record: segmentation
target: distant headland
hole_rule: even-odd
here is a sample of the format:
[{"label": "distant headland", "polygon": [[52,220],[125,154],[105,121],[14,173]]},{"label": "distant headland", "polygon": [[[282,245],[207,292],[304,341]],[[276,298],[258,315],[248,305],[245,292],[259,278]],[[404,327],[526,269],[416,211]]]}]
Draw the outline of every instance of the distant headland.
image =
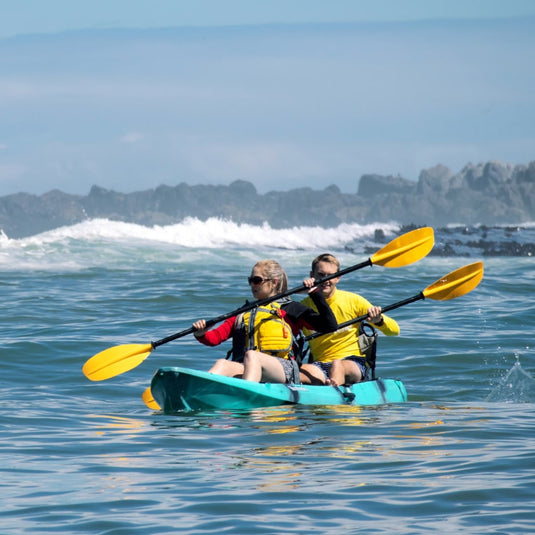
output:
[{"label": "distant headland", "polygon": [[322,190],[303,188],[259,194],[253,184],[244,180],[237,180],[228,185],[189,185],[183,182],[175,186],[162,185],[154,189],[130,193],[120,193],[94,185],[87,196],[73,195],[54,190],[39,196],[26,193],[19,193],[0,197],[0,227],[9,238],[22,238],[62,226],[75,224],[88,219],[105,218],[150,226],[178,223],[188,216],[204,220],[210,217],[217,217],[242,223],[259,224],[268,223],[274,228],[305,226],[335,227],[342,223],[396,222],[402,225],[415,225],[446,226],[450,224],[475,225],[513,225],[535,221],[535,160],[525,165],[506,164],[496,161],[476,165],[468,164],[456,175],[446,167],[439,165],[421,172],[418,181],[413,181],[400,177],[369,174],[361,176],[356,193],[344,193],[334,184]]}]

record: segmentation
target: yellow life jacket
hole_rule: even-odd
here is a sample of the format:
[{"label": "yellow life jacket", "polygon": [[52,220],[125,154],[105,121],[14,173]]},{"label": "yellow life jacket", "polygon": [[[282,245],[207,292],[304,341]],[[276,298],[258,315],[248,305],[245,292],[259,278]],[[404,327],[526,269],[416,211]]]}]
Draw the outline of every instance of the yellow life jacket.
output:
[{"label": "yellow life jacket", "polygon": [[243,323],[245,330],[245,341],[246,349],[254,349],[275,356],[288,359],[291,355],[293,341],[292,330],[288,323],[284,320],[280,306],[278,303],[273,302],[263,307],[258,307],[249,312],[243,313]]}]

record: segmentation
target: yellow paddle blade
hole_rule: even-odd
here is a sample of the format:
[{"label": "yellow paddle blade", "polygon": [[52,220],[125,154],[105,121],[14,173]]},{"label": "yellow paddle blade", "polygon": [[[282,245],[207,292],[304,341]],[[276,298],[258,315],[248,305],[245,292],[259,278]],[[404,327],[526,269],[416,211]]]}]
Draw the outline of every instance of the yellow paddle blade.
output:
[{"label": "yellow paddle blade", "polygon": [[83,372],[87,378],[93,381],[101,381],[119,375],[136,367],[147,358],[153,349],[152,344],[125,344],[106,349],[90,358],[83,366]]},{"label": "yellow paddle blade", "polygon": [[425,257],[431,250],[434,244],[434,230],[430,227],[423,227],[404,234],[393,240],[373,255],[370,259],[373,264],[380,265],[384,267],[396,268],[411,264]]},{"label": "yellow paddle blade", "polygon": [[160,410],[160,406],[158,404],[154,399],[152,395],[151,389],[149,386],[143,393],[142,395],[142,399],[146,406],[151,409],[156,410]]},{"label": "yellow paddle blade", "polygon": [[436,281],[422,292],[425,298],[430,298],[436,300],[449,300],[463,295],[473,290],[481,282],[484,272],[482,261],[471,264],[467,265],[456,270]]}]

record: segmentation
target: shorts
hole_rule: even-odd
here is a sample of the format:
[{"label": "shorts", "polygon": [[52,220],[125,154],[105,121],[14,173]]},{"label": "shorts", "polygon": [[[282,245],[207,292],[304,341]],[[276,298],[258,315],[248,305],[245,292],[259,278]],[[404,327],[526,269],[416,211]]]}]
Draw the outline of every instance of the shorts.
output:
[{"label": "shorts", "polygon": [[283,367],[285,375],[286,383],[300,384],[299,369],[297,363],[294,359],[282,359],[281,357],[280,361]]},{"label": "shorts", "polygon": [[[364,381],[368,379],[369,368],[366,364],[366,360],[364,357],[354,356],[350,356],[341,360],[349,360],[356,363],[361,373],[362,377],[361,381]],[[314,361],[316,362],[311,363],[321,369],[325,376],[325,378],[329,378],[329,373],[332,363],[330,362]]]}]

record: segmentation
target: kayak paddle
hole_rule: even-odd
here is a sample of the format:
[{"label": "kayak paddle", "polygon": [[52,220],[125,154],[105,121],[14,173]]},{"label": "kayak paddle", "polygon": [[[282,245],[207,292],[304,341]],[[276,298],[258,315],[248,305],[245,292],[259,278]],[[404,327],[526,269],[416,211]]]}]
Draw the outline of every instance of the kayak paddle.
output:
[{"label": "kayak paddle", "polygon": [[[346,268],[315,281],[319,284],[359,269],[374,265],[393,268],[400,267],[414,263],[427,255],[434,245],[434,233],[431,227],[423,227],[404,234],[396,238],[383,247],[366,261]],[[134,368],[143,362],[153,350],[159,346],[190,334],[194,332],[195,328],[191,327],[157,341],[146,344],[125,344],[106,349],[90,358],[83,366],[83,372],[88,379],[95,381],[104,380],[124,373]],[[297,287],[267,298],[247,303],[235,310],[206,321],[206,326],[209,327],[234,316],[307,289],[305,285]]]},{"label": "kayak paddle", "polygon": [[[416,301],[428,298],[435,300],[443,301],[453,299],[466,294],[473,290],[479,284],[482,279],[484,271],[482,262],[476,262],[460,268],[442,277],[416,295],[393,304],[382,307],[382,312],[386,312]],[[338,325],[338,330],[356,323],[366,320],[367,314],[344,322]],[[314,333],[304,338],[307,341],[330,333]]]},{"label": "kayak paddle", "polygon": [[150,386],[145,389],[142,395],[142,399],[146,406],[151,409],[155,410],[159,410],[160,408],[159,404],[153,398]]}]

